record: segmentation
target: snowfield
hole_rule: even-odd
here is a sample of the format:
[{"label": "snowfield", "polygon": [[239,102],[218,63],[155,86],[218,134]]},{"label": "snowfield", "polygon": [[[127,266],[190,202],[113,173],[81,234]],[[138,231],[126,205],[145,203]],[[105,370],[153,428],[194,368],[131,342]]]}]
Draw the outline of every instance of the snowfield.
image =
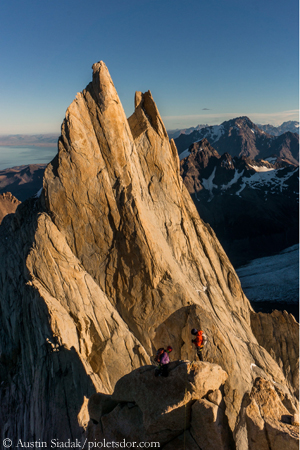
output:
[{"label": "snowfield", "polygon": [[299,246],[298,244],[286,249],[277,255],[256,259],[236,270],[240,280],[244,291],[249,300],[253,302],[269,301],[276,302],[297,303],[299,300]]},{"label": "snowfield", "polygon": [[188,156],[189,156],[190,152],[189,149],[184,150],[179,156],[180,160],[180,161]]},{"label": "snowfield", "polygon": [[223,135],[225,131],[223,126],[221,125],[215,125],[210,128],[210,139],[212,139],[212,143],[214,143],[219,140],[222,135]]},{"label": "snowfield", "polygon": [[248,166],[252,168],[257,172],[267,172],[275,170],[275,168],[271,168],[264,166],[254,166],[250,165]]},{"label": "snowfield", "polygon": [[238,181],[240,177],[242,177],[244,173],[244,170],[243,170],[239,173],[237,169],[235,169],[235,173],[232,179],[227,185],[223,185],[221,186],[221,190],[226,190]]},{"label": "snowfield", "polygon": [[204,188],[210,192],[210,197],[208,201],[211,201],[213,197],[213,191],[212,193],[213,188],[218,188],[218,186],[214,184],[213,185],[213,181],[215,177],[216,168],[215,166],[212,173],[208,179],[202,179],[202,184]]},{"label": "snowfield", "polygon": [[[264,167],[259,167],[259,169],[268,169],[264,170],[256,171],[256,173],[249,177],[243,177],[241,180],[242,183],[240,189],[235,194],[239,196],[240,194],[246,186],[250,187],[253,189],[260,189],[267,186],[273,189],[279,188],[281,193],[283,189],[289,187],[285,183],[294,173],[297,169],[289,173],[282,177],[279,177],[278,174],[280,171],[285,170],[283,168],[277,169],[272,169]],[[251,166],[256,170],[257,166]]]}]

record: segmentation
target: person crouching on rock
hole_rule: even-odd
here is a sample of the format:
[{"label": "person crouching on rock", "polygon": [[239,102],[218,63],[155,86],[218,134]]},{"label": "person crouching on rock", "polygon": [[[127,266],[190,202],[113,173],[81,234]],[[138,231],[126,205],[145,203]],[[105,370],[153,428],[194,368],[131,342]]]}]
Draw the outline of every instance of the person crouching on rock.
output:
[{"label": "person crouching on rock", "polygon": [[196,348],[198,357],[200,361],[203,361],[203,357],[202,352],[204,346],[207,340],[207,338],[205,334],[204,334],[202,330],[198,330],[194,328],[191,330],[191,334],[195,336],[197,336],[192,341]]},{"label": "person crouching on rock", "polygon": [[155,377],[160,376],[167,377],[168,375],[168,365],[170,361],[169,354],[172,350],[172,346],[168,346],[166,350],[162,348],[157,351],[157,354],[155,360],[159,363],[158,367],[155,372]]}]

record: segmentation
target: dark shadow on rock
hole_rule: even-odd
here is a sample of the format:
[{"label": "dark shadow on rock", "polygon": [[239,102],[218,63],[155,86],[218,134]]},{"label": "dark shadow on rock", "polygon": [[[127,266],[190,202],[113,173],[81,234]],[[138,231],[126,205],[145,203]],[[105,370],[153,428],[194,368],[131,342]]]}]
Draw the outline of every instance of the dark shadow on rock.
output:
[{"label": "dark shadow on rock", "polygon": [[1,438],[31,440],[40,439],[49,443],[51,439],[68,440],[82,437],[83,429],[79,426],[77,417],[84,402],[84,396],[89,397],[96,391],[93,383],[74,348],[64,348],[54,334],[50,326],[50,315],[45,301],[30,283],[30,276],[26,267],[26,259],[33,245],[39,213],[44,212],[40,200],[32,198],[19,205],[15,214],[5,218],[0,227],[0,346],[1,350],[0,365],[1,382],[0,387],[0,400],[1,404],[0,419]]},{"label": "dark shadow on rock", "polygon": [[282,422],[286,424],[291,424],[292,422],[293,416],[289,415],[282,415],[281,418],[281,422]]}]

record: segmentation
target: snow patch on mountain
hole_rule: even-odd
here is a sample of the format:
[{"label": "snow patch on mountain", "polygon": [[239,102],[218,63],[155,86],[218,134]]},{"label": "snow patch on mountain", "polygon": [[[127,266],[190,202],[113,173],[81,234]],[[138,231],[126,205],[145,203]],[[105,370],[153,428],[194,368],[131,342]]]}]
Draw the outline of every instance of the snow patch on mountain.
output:
[{"label": "snow patch on mountain", "polygon": [[39,198],[41,195],[43,188],[42,186],[38,191],[33,197],[35,198]]},{"label": "snow patch on mountain", "polygon": [[221,186],[221,190],[226,190],[232,186],[234,184],[243,176],[244,172],[244,170],[243,170],[239,173],[237,169],[235,169],[235,173],[232,179],[228,184],[224,185]]},{"label": "snow patch on mountain", "polygon": [[256,172],[266,172],[275,170],[275,168],[272,168],[264,166],[253,166],[249,164],[249,167],[253,168]]},{"label": "snow patch on mountain", "polygon": [[218,188],[218,186],[214,184],[213,185],[213,181],[215,177],[216,170],[216,166],[215,166],[212,173],[208,179],[202,179],[202,186],[207,190],[210,192],[210,197],[208,201],[211,201],[213,197],[213,193],[212,192],[213,188]]},{"label": "snow patch on mountain", "polygon": [[284,170],[284,167],[279,169],[273,169],[266,171],[261,171],[257,172],[249,177],[242,177],[242,184],[240,188],[235,194],[239,196],[240,194],[246,186],[250,187],[253,189],[261,189],[266,186],[271,188],[272,190],[279,189],[281,193],[283,189],[289,187],[285,183],[294,173],[297,169],[288,173],[284,176],[278,176],[280,171]]},{"label": "snow patch on mountain", "polygon": [[223,125],[216,125],[209,128],[211,129],[209,131],[210,135],[209,139],[211,139],[211,143],[213,144],[214,142],[218,141],[224,132],[225,132],[224,127]]},{"label": "snow patch on mountain", "polygon": [[189,156],[190,152],[190,151],[191,150],[187,149],[185,150],[179,155],[180,161],[188,156]]}]

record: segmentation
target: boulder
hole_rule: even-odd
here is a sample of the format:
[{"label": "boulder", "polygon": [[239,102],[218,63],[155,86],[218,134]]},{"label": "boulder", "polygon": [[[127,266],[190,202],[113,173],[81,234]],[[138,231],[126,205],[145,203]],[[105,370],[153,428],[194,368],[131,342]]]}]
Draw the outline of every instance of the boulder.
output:
[{"label": "boulder", "polygon": [[282,403],[272,383],[261,378],[257,378],[250,394],[246,394],[243,403],[240,417],[244,416],[245,425],[246,425],[249,448],[251,450],[271,450],[288,449],[295,450],[299,448],[299,432],[298,427],[292,425],[293,417]]},{"label": "boulder", "polygon": [[282,311],[275,310],[270,314],[251,312],[251,326],[254,334],[260,345],[266,349],[277,362],[282,369],[285,375],[290,388],[299,400],[299,326],[292,314]]},{"label": "boulder", "polygon": [[[228,376],[219,366],[205,362],[191,363],[187,361],[177,361],[170,364],[168,377],[155,377],[155,366],[145,366],[130,373],[119,380],[112,395],[97,394],[91,397],[88,405],[91,421],[86,433],[88,440],[92,439],[96,436],[100,439],[105,439],[113,441],[129,440],[140,441],[156,441],[163,445],[172,441],[178,437],[179,441],[184,437],[184,432],[188,430],[190,426],[193,404],[208,393],[224,384]],[[224,418],[224,410],[218,416]]]},{"label": "boulder", "polygon": [[195,401],[192,407],[192,414],[191,427],[190,431],[192,436],[202,450],[230,450],[229,428],[224,411],[216,405],[205,399]]},{"label": "boulder", "polygon": [[100,422],[102,416],[109,413],[116,407],[118,403],[116,401],[112,400],[110,395],[105,394],[101,393],[97,393],[92,395],[88,402],[88,410],[89,416],[92,421],[92,422],[96,424]]},{"label": "boulder", "polygon": [[220,405],[222,401],[222,394],[219,389],[217,389],[207,395],[208,400],[212,403],[218,406],[220,406]]},{"label": "boulder", "polygon": [[143,419],[145,428],[148,433],[156,433],[164,429],[174,430],[176,432],[184,430],[184,422],[189,423],[190,417],[190,408],[193,401],[206,395],[209,390],[213,390],[224,384],[227,378],[226,372],[218,365],[202,362],[190,363],[184,362],[180,362],[177,366],[170,370],[167,378],[154,376],[154,366],[146,366],[135,371],[121,378],[116,384],[112,399],[120,402],[135,402],[139,407],[143,414]]},{"label": "boulder", "polygon": [[292,418],[291,423],[292,425],[300,427],[299,426],[299,414],[294,414]]}]

